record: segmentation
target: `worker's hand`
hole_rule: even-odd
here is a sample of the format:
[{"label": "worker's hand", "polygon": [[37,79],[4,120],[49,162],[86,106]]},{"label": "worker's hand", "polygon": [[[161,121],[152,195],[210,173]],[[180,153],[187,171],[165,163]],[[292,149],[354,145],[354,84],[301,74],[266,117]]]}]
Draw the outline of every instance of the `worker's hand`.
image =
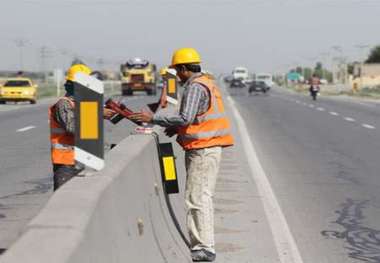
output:
[{"label": "worker's hand", "polygon": [[178,133],[177,129],[174,127],[169,127],[165,129],[164,132],[168,137],[172,137]]},{"label": "worker's hand", "polygon": [[103,115],[105,119],[109,119],[113,117],[116,113],[116,112],[108,108],[103,108]]},{"label": "worker's hand", "polygon": [[149,111],[144,111],[143,109],[143,111],[139,113],[135,113],[131,115],[130,115],[129,119],[140,122],[151,123],[153,119],[153,113]]},{"label": "worker's hand", "polygon": [[163,87],[159,102],[160,107],[162,108],[166,108],[167,106],[167,88],[165,87]]}]

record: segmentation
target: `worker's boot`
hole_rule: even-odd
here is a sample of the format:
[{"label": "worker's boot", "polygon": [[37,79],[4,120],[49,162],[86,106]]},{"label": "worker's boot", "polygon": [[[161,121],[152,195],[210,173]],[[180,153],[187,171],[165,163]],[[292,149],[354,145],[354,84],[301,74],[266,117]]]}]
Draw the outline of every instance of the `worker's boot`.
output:
[{"label": "worker's boot", "polygon": [[204,249],[200,249],[202,250],[195,250],[191,251],[191,255],[193,263],[194,262],[211,262],[215,261],[216,257],[216,254]]}]

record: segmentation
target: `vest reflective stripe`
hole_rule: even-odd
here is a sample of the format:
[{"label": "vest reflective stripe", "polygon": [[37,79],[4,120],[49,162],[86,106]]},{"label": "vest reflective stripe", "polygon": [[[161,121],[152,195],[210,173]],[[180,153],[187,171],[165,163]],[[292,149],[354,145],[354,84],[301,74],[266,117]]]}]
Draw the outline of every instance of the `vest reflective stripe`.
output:
[{"label": "vest reflective stripe", "polygon": [[62,128],[51,128],[51,133],[56,134],[66,134],[66,131]]},{"label": "vest reflective stripe", "polygon": [[210,120],[214,120],[224,118],[225,118],[228,116],[224,113],[214,113],[204,116],[197,117],[194,121],[194,124],[198,124],[202,122]]},{"label": "vest reflective stripe", "polygon": [[230,124],[228,119],[226,118],[222,118],[220,119],[216,119],[205,121],[201,123],[197,124],[193,124],[187,127],[186,132],[186,134],[193,134],[205,132],[210,132],[220,130],[225,130],[230,128]]},{"label": "vest reflective stripe", "polygon": [[197,116],[192,124],[184,127],[179,127],[177,140],[180,145],[186,150],[205,148],[217,146],[228,146],[233,145],[234,141],[230,131],[230,123],[225,111],[220,91],[213,81],[202,75],[201,77],[194,79],[193,82],[198,83],[208,89],[210,96],[210,105],[208,110],[204,113]]},{"label": "vest reflective stripe", "polygon": [[[74,154],[74,135],[66,132],[66,130],[57,122],[55,118],[56,113],[55,104],[49,108],[50,131],[51,149],[51,153],[52,163],[54,164],[75,165]],[[74,102],[68,98],[64,97],[59,100],[66,100],[70,103],[73,108],[75,107]]]},{"label": "vest reflective stripe", "polygon": [[217,137],[225,136],[230,134],[231,133],[230,129],[227,129],[223,130],[218,130],[206,132],[202,132],[194,134],[187,134],[182,136],[183,139],[186,140],[197,139],[201,139]]},{"label": "vest reflective stripe", "polygon": [[55,143],[51,145],[52,148],[60,150],[74,150],[74,146],[72,145],[70,145],[64,144]]}]

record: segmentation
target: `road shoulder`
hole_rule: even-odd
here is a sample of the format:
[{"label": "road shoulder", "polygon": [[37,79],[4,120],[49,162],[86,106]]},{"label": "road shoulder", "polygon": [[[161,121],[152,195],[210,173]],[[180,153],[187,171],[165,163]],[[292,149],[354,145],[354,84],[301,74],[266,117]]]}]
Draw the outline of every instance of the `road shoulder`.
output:
[{"label": "road shoulder", "polygon": [[224,149],[216,190],[215,201],[215,227],[217,259],[218,262],[251,262],[253,259],[258,262],[278,262],[279,260],[271,230],[266,217],[262,202],[262,198],[259,193],[256,185],[252,178],[248,163],[250,161],[244,153],[243,146],[237,127],[235,120],[231,117],[232,124],[235,141],[235,146]]}]

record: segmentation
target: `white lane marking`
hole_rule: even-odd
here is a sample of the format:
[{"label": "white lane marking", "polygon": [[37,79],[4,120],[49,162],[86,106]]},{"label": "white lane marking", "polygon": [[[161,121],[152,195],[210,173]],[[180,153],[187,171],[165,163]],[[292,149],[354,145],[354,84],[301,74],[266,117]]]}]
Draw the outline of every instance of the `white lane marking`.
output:
[{"label": "white lane marking", "polygon": [[242,117],[236,107],[233,99],[229,95],[227,99],[230,105],[237,123],[238,129],[242,140],[245,153],[250,160],[248,163],[251,171],[251,175],[256,183],[259,194],[262,198],[262,201],[266,216],[268,220],[274,240],[278,254],[281,263],[304,263],[294,238],[281,208],[267,176],[259,160],[245,123]]},{"label": "white lane marking", "polygon": [[36,128],[35,126],[26,126],[28,127],[21,128],[16,131],[17,132],[23,132]]},{"label": "white lane marking", "polygon": [[362,124],[362,127],[369,129],[375,129],[377,128],[373,126],[368,124]]},{"label": "white lane marking", "polygon": [[299,104],[300,104],[300,101],[297,100],[296,103]]},{"label": "white lane marking", "polygon": [[343,118],[347,121],[351,122],[355,122],[356,120],[352,118],[348,117]]},{"label": "white lane marking", "polygon": [[320,111],[325,111],[325,109],[321,107],[318,107],[317,110]]},{"label": "white lane marking", "polygon": [[311,108],[312,108],[316,107],[312,104],[309,104],[310,109]]},{"label": "white lane marking", "polygon": [[328,112],[332,115],[335,116],[339,116],[339,113],[335,112]]},{"label": "white lane marking", "polygon": [[366,103],[358,102],[356,100],[356,103],[364,106],[372,108],[376,108],[376,106],[375,105],[371,105]]}]

